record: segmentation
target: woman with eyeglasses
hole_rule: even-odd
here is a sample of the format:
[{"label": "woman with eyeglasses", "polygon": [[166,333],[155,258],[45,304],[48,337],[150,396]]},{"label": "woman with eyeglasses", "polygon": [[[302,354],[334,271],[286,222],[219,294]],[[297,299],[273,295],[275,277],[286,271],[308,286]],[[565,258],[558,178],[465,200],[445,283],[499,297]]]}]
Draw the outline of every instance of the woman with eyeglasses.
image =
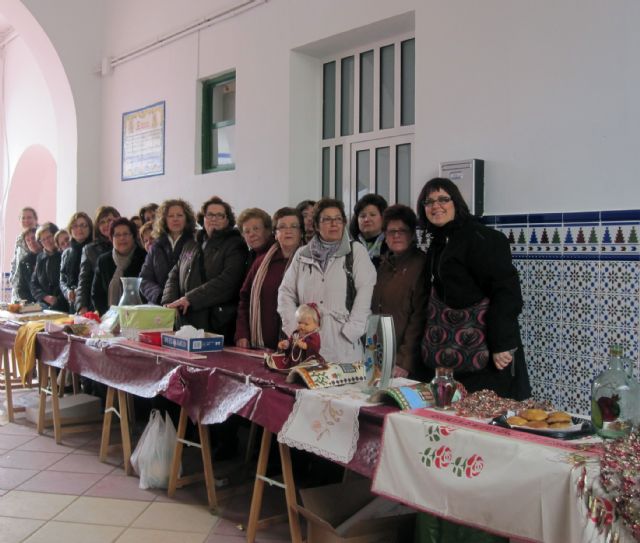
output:
[{"label": "woman with eyeglasses", "polygon": [[295,312],[299,305],[312,302],[318,305],[321,315],[321,355],[329,362],[353,362],[362,360],[363,352],[360,337],[365,333],[367,320],[371,312],[371,298],[376,279],[376,271],[364,247],[359,243],[350,241],[346,228],[346,217],[342,202],[334,199],[324,198],[315,204],[313,219],[316,233],[307,245],[302,247],[296,252],[279,289],[278,298],[278,311],[282,319],[283,329],[288,338],[297,327]]},{"label": "woman with eyeglasses", "polygon": [[375,194],[367,194],[358,201],[354,207],[354,212],[350,223],[349,230],[352,239],[360,242],[367,250],[373,264],[377,268],[383,255],[388,250],[384,243],[383,220],[383,214],[388,205],[386,200],[382,196]]},{"label": "woman with eyeglasses", "polygon": [[89,216],[84,212],[75,212],[70,219],[67,228],[71,235],[70,245],[62,254],[60,274],[60,287],[63,294],[69,304],[70,308],[74,308],[76,299],[76,291],[78,284],[80,272],[80,264],[83,250],[86,245],[92,241],[93,233],[92,235],[93,224]]},{"label": "woman with eyeglasses", "polygon": [[110,231],[111,223],[120,217],[118,210],[111,206],[102,206],[97,209],[93,226],[93,241],[87,244],[83,249],[80,264],[80,269],[77,290],[76,288],[75,306],[76,312],[82,314],[93,309],[92,298],[92,286],[97,264],[98,257],[112,250],[112,246],[110,236]]},{"label": "woman with eyeglasses", "polygon": [[378,314],[387,314],[393,317],[396,340],[396,365],[406,370],[410,377],[418,378],[424,374],[420,358],[420,340],[424,331],[425,315],[424,310],[427,300],[424,277],[426,254],[417,247],[415,232],[417,221],[416,215],[412,209],[402,204],[396,204],[385,209],[382,220],[382,229],[388,250],[383,256],[377,270],[377,280],[372,299],[372,312]]},{"label": "woman with eyeglasses", "polygon": [[110,237],[112,244],[112,250],[99,256],[96,263],[96,270],[92,287],[92,299],[94,308],[102,315],[113,305],[117,305],[123,292],[122,277],[138,277],[147,254],[137,243],[137,230],[135,224],[125,217],[120,217],[112,222],[110,226]]},{"label": "woman with eyeglasses", "polygon": [[31,280],[31,292],[34,299],[42,308],[64,312],[68,311],[68,304],[60,289],[60,276],[61,254],[56,245],[54,237],[59,228],[51,222],[47,222],[36,229],[36,239],[44,250],[37,255],[35,267]]},{"label": "woman with eyeglasses", "polygon": [[235,339],[236,346],[246,348],[263,348],[276,349],[280,336],[280,321],[277,309],[278,289],[295,252],[301,246],[304,226],[304,218],[295,208],[285,207],[276,211],[272,223],[275,227],[275,243],[262,255],[258,256],[249,270],[240,292]]},{"label": "woman with eyeglasses", "polygon": [[186,243],[176,264],[172,269],[166,282],[162,298],[162,304],[177,309],[185,322],[197,328],[225,335],[225,344],[233,344],[239,290],[245,277],[247,254],[247,247],[239,231],[235,227],[235,217],[230,205],[215,195],[204,203],[201,210],[204,218],[204,228],[196,233],[195,240],[190,240]]},{"label": "woman with eyeglasses", "polygon": [[[432,241],[427,252],[427,288],[430,295],[426,328],[423,343],[423,359],[432,368],[437,365],[454,367],[466,360],[470,361],[465,372],[454,370],[454,377],[471,392],[489,388],[500,396],[520,400],[530,397],[531,392],[518,323],[518,316],[522,308],[522,298],[518,274],[512,263],[509,242],[503,234],[482,224],[473,217],[458,188],[451,180],[436,177],[425,184],[418,198],[418,217],[431,236]],[[460,321],[441,319],[442,315],[451,315]],[[450,314],[450,309],[461,311]]]},{"label": "woman with eyeglasses", "polygon": [[155,240],[150,247],[140,274],[142,279],[140,290],[149,303],[157,305],[161,303],[163,292],[169,273],[176,263],[186,242],[193,238],[195,230],[195,216],[191,205],[181,199],[171,199],[163,202],[157,210],[153,233]]},{"label": "woman with eyeglasses", "polygon": [[272,224],[271,217],[263,210],[259,208],[249,208],[241,212],[237,220],[237,225],[248,247],[247,269],[251,267],[257,257],[265,254],[274,243],[274,238],[272,234]]}]

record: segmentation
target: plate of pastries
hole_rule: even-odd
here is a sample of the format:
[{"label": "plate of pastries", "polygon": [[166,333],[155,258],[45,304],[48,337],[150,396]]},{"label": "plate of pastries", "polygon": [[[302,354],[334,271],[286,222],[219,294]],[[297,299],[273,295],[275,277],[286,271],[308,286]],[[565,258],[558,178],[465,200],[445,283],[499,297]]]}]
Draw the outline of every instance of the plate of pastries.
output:
[{"label": "plate of pastries", "polygon": [[529,408],[515,412],[511,411],[494,419],[492,423],[517,430],[564,439],[571,439],[591,434],[595,431],[589,419],[583,417],[572,415],[564,411]]}]

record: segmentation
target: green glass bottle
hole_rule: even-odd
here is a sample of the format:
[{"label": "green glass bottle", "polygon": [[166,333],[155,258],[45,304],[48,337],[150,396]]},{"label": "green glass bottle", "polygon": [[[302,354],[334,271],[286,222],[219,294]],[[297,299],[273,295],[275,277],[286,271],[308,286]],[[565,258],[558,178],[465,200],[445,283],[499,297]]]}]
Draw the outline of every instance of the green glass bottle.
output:
[{"label": "green glass bottle", "polygon": [[615,438],[627,435],[631,428],[631,413],[634,400],[632,396],[635,388],[625,368],[625,360],[622,356],[622,349],[620,345],[614,344],[610,346],[609,367],[599,375],[592,384],[591,407],[591,417],[593,425],[600,436],[607,438]]}]

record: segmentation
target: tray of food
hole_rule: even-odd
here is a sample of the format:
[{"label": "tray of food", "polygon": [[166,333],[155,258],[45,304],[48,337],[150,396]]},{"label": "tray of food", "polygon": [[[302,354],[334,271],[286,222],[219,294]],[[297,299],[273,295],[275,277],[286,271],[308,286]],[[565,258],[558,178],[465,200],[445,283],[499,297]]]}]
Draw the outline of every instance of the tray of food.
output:
[{"label": "tray of food", "polygon": [[595,433],[595,429],[588,418],[570,414],[564,411],[558,411],[530,408],[516,412],[510,411],[492,419],[491,424],[511,429],[564,440],[569,440],[591,435]]}]

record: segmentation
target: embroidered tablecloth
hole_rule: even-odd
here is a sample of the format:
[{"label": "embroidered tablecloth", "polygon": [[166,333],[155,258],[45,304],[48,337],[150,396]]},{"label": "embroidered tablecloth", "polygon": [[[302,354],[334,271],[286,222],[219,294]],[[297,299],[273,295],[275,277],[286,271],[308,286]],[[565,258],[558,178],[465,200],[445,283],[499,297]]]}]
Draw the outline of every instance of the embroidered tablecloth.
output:
[{"label": "embroidered tablecloth", "polygon": [[583,502],[578,495],[578,485],[581,469],[574,467],[571,454],[577,450],[569,443],[489,426],[428,409],[394,413],[386,416],[380,457],[373,483],[373,491],[421,510],[507,536],[551,543],[605,541],[605,535],[595,529],[593,521],[586,515]]},{"label": "embroidered tablecloth", "polygon": [[278,441],[292,447],[308,451],[341,463],[348,463],[353,457],[356,450],[359,436],[358,421],[359,411],[362,406],[373,405],[368,400],[370,394],[362,392],[362,385],[346,385],[337,387],[309,390],[302,389],[297,391],[295,404],[278,437]]}]

